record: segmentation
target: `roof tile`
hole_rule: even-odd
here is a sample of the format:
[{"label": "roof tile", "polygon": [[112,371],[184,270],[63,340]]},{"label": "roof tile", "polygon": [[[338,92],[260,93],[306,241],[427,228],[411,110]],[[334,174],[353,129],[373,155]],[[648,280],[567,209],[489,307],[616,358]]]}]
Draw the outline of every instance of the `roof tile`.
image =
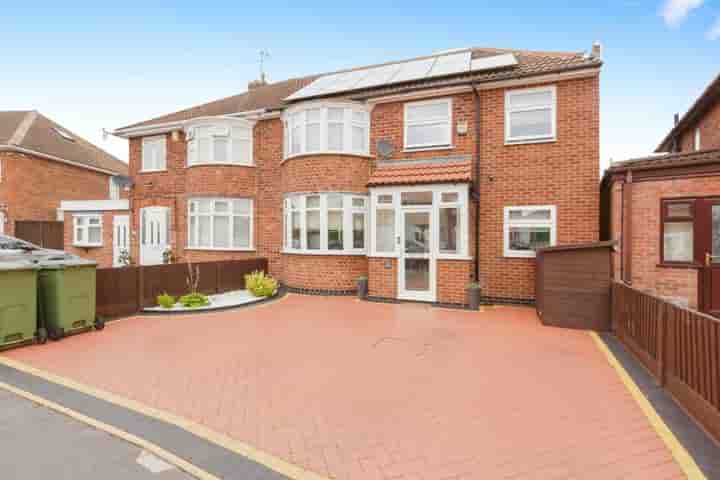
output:
[{"label": "roof tile", "polygon": [[380,166],[373,172],[368,182],[368,186],[406,185],[411,184],[446,183],[469,183],[472,179],[472,171],[471,162],[429,164],[398,165],[386,166]]}]

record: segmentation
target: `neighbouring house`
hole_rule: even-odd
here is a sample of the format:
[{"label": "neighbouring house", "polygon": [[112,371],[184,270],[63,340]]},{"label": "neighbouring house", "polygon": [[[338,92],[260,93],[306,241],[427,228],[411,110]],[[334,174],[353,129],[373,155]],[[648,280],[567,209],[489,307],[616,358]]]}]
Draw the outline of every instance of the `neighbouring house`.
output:
[{"label": "neighbouring house", "polygon": [[720,315],[720,77],[718,75],[682,118],[676,116],[675,125],[657,148],[654,156],[613,163],[605,173],[602,184],[603,238],[617,240],[618,244],[614,258],[614,277],[661,296],[709,313]]},{"label": "neighbouring house", "polygon": [[[16,235],[16,222],[55,222],[64,220],[64,214],[60,209],[61,201],[89,198],[103,199],[120,198],[123,187],[129,181],[127,165],[114,157],[36,111],[0,111],[0,233]],[[65,244],[65,248],[72,250],[72,245]]]},{"label": "neighbouring house", "polygon": [[466,304],[466,284],[479,278],[486,301],[531,302],[534,297],[535,249],[542,246],[597,241],[599,220],[599,102],[600,46],[595,45],[590,53],[569,53],[480,48],[452,50],[422,57],[272,83],[253,81],[244,93],[117,129],[113,134],[129,139],[131,230],[139,235],[131,257],[146,265],[162,262],[164,252],[171,251],[175,259],[194,261],[267,257],[271,273],[292,290],[330,294],[354,292],[357,276],[368,276],[370,297],[456,304]]}]

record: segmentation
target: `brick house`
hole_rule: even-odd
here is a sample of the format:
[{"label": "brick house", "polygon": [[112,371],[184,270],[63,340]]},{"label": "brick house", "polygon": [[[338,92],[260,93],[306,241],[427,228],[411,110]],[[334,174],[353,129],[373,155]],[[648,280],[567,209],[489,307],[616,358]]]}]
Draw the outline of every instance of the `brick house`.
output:
[{"label": "brick house", "polygon": [[603,238],[618,240],[618,245],[614,258],[615,277],[631,283],[635,286],[703,311],[720,315],[720,267],[720,240],[720,75],[708,87],[682,118],[676,117],[676,124],[656,149],[658,155],[614,163],[605,173],[602,184]]},{"label": "brick house", "polygon": [[125,127],[113,133],[129,140],[133,232],[140,236],[132,255],[144,264],[160,263],[163,251],[171,250],[175,258],[194,261],[262,256],[269,259],[270,271],[292,290],[327,293],[352,293],[357,276],[368,275],[371,297],[465,304],[467,282],[479,277],[486,300],[528,302],[534,298],[534,249],[544,245],[598,240],[599,93],[600,49],[596,45],[591,53],[559,53],[493,49],[462,49],[396,62],[266,84],[255,80],[244,93]]},{"label": "brick house", "polygon": [[[80,200],[86,198],[107,199],[120,198],[128,173],[126,164],[36,111],[1,111],[0,116],[0,232],[14,236],[16,221],[54,221],[66,219],[59,209],[63,200]],[[65,248],[73,251],[73,244],[66,242]],[[81,251],[87,256],[88,251]]]}]

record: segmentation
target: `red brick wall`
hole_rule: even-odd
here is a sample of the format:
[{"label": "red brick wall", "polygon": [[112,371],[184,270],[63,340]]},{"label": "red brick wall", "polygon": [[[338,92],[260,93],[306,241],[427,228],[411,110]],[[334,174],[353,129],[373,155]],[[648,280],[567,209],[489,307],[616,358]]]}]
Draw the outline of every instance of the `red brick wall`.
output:
[{"label": "red brick wall", "polygon": [[12,152],[0,152],[0,161],[2,165],[2,179],[0,183],[0,204],[5,206],[4,212],[6,216],[5,233],[12,235],[14,231],[14,221],[21,220],[52,221],[57,220],[57,212],[61,200],[109,199],[109,175],[31,155]]},{"label": "red brick wall", "polygon": [[481,285],[486,296],[514,299],[534,299],[535,260],[531,258],[504,258],[503,253],[503,207],[508,206],[537,205],[557,205],[557,244],[566,244],[596,241],[599,235],[599,81],[597,77],[557,82],[557,141],[549,143],[504,145],[504,89],[481,91],[481,201],[480,214],[481,230],[480,241]]},{"label": "red brick wall", "polygon": [[[452,140],[454,148],[443,150],[431,150],[411,152],[404,152],[404,105],[413,101],[379,104],[373,108],[371,118],[371,154],[375,157],[377,140],[388,140],[395,148],[393,153],[390,157],[391,160],[408,159],[419,159],[453,155],[474,155],[475,123],[475,113],[473,94],[469,92],[437,98],[452,98]],[[467,122],[468,130],[466,135],[458,135],[456,127],[457,123],[462,120]]]},{"label": "red brick wall", "polygon": [[368,284],[369,296],[373,297],[390,298],[397,298],[397,260],[394,258],[368,258]]},{"label": "red brick wall", "polygon": [[364,256],[284,254],[283,259],[283,280],[288,287],[334,291],[347,291],[356,289],[356,281],[358,276],[368,276],[368,259]]},{"label": "red brick wall", "polygon": [[700,145],[702,149],[720,148],[720,102],[716,102],[714,106],[699,121],[680,136],[679,144],[682,151],[690,151],[694,150],[695,127],[700,127]]},{"label": "red brick wall", "polygon": [[[98,268],[109,268],[113,266],[113,232],[114,234],[113,220],[115,215],[128,215],[129,211],[114,211],[112,212],[104,212],[102,215],[102,246],[98,247],[77,247],[73,245],[73,212],[64,212],[64,239],[65,251],[85,259],[94,261],[98,263]],[[130,242],[132,251],[134,240],[131,235]],[[133,263],[137,259],[133,256]]]},{"label": "red brick wall", "polygon": [[[646,290],[661,296],[683,301],[693,308],[697,308],[697,269],[682,267],[661,267],[660,234],[660,205],[661,199],[684,197],[720,195],[720,176],[669,180],[634,182],[631,196],[626,192],[625,202],[632,201],[632,265],[631,269],[633,286]],[[616,183],[613,187],[612,204],[613,217],[611,234],[613,239],[620,240],[620,223],[619,219],[621,199],[620,184]],[[616,278],[619,278],[619,262],[620,252],[616,256]],[[621,251],[622,243],[617,247]]]},{"label": "red brick wall", "polygon": [[466,288],[468,284],[472,279],[473,271],[473,262],[462,260],[438,260],[436,273],[437,279],[437,301],[441,303],[458,304],[468,304]]},{"label": "red brick wall", "polygon": [[349,155],[308,155],[289,159],[282,163],[281,172],[281,190],[284,194],[304,192],[330,192],[334,191],[347,192],[367,193],[367,184],[370,172],[370,159]]}]

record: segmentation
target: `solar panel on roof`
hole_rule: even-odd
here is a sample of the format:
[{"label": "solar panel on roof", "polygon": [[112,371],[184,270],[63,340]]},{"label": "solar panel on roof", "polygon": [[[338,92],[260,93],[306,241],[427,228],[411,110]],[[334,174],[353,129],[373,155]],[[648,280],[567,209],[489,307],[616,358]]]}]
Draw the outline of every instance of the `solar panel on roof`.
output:
[{"label": "solar panel on roof", "polygon": [[432,57],[386,65],[361,69],[323,76],[286,98],[286,100],[293,100],[326,95],[363,88],[367,88],[435,77],[516,65],[518,61],[513,54],[503,54],[487,57],[472,59],[472,52],[468,50],[463,52],[438,55]]}]

